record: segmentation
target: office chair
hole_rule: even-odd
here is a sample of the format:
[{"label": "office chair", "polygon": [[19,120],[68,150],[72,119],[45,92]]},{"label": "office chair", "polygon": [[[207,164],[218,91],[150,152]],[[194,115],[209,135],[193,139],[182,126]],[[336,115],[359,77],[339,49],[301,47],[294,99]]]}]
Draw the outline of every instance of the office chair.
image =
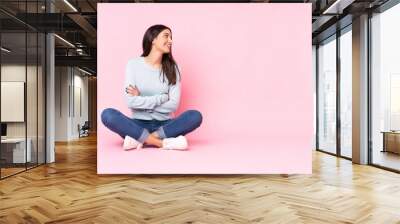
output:
[{"label": "office chair", "polygon": [[85,122],[82,126],[81,128],[79,124],[78,126],[79,134],[79,138],[82,137],[87,137],[89,135],[89,131],[90,127],[89,121],[85,121]]}]

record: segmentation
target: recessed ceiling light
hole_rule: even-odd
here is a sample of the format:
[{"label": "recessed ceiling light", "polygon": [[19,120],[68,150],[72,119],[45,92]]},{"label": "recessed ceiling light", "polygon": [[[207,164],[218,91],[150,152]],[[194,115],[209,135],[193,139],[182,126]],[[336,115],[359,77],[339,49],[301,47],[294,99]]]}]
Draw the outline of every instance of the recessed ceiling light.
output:
[{"label": "recessed ceiling light", "polygon": [[354,2],[356,0],[337,0],[327,8],[322,14],[342,14],[344,9]]},{"label": "recessed ceiling light", "polygon": [[92,74],[87,71],[82,69],[78,67],[78,71],[79,70],[84,73],[89,75],[92,76]]},{"label": "recessed ceiling light", "polygon": [[78,12],[78,10],[69,2],[67,1],[69,0],[64,0],[64,1],[73,11]]},{"label": "recessed ceiling light", "polygon": [[10,53],[12,51],[4,47],[1,47],[1,51],[3,51],[7,53]]},{"label": "recessed ceiling light", "polygon": [[56,34],[53,35],[68,45],[74,48],[75,48],[75,45],[74,45],[70,42],[60,36]]}]

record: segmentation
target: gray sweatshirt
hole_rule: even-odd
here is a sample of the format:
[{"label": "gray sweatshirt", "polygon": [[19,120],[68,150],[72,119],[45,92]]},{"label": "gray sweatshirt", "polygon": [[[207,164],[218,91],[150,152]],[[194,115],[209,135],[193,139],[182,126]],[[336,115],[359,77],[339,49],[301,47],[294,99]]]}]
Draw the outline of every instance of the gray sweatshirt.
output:
[{"label": "gray sweatshirt", "polygon": [[[177,69],[177,81],[175,85],[168,85],[168,81],[166,77],[164,83],[162,75],[160,75],[160,70],[153,67],[145,62],[144,57],[137,57],[128,61],[126,68],[126,74],[124,88],[124,93],[127,104],[132,112],[132,118],[136,119],[149,120],[155,119],[156,120],[164,120],[171,119],[172,117],[171,113],[176,111],[179,105],[181,92],[180,81]],[[126,93],[125,88],[129,86],[129,85],[136,86],[140,92],[140,96],[132,96]]]}]

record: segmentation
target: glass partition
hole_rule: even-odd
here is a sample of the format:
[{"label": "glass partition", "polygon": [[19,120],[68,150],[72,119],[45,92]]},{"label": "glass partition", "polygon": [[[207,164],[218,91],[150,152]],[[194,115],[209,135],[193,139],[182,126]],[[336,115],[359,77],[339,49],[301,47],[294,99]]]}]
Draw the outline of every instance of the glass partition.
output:
[{"label": "glass partition", "polygon": [[0,107],[1,129],[2,137],[0,147],[0,178],[4,178],[36,166],[45,163],[45,61],[46,57],[45,48],[45,34],[33,27],[17,19],[17,17],[24,16],[26,12],[31,13],[44,13],[44,1],[0,1],[0,7],[15,10],[10,14],[0,11],[0,37],[1,55],[0,59],[1,103]]},{"label": "glass partition", "polygon": [[318,50],[318,119],[318,149],[324,151],[336,154],[336,36],[333,36],[319,45]]},{"label": "glass partition", "polygon": [[26,141],[26,89],[27,85],[26,80],[27,69],[26,62],[27,55],[26,48],[26,32],[4,33],[1,34],[1,45],[2,49],[1,56],[1,104],[0,108],[1,112],[2,137],[1,142],[1,175],[4,177],[20,172],[26,169],[26,162],[30,162],[32,153],[29,149],[29,142]]}]

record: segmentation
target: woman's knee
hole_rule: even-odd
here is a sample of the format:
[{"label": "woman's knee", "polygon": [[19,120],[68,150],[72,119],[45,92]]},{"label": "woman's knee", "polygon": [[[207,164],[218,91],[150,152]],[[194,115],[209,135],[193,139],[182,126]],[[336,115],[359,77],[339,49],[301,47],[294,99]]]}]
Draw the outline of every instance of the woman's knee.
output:
[{"label": "woman's knee", "polygon": [[191,121],[197,126],[200,126],[202,122],[203,117],[202,116],[201,112],[200,112],[197,110],[189,110],[187,111],[186,112],[188,116],[189,116]]},{"label": "woman's knee", "polygon": [[116,109],[110,108],[106,108],[108,109],[104,109],[101,114],[101,119],[103,124],[107,126],[108,125],[111,123],[113,123],[114,118],[117,116],[118,112]]}]

